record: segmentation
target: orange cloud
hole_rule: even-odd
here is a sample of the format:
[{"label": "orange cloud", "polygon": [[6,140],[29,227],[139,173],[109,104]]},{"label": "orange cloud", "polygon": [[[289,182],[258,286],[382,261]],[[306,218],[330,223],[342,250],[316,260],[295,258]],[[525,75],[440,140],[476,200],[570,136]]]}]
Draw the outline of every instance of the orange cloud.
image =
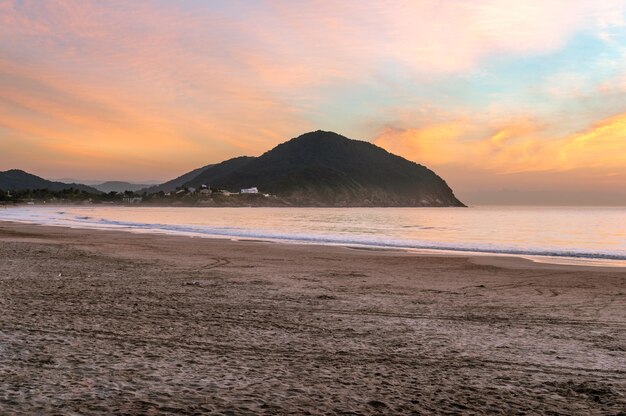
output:
[{"label": "orange cloud", "polygon": [[[420,128],[403,130],[388,128],[374,140],[374,143],[393,153],[403,155],[407,157],[410,155],[410,159],[434,165],[448,164],[460,160],[461,156],[456,148],[460,143],[460,139],[470,132],[475,127],[468,123],[460,121],[453,121],[434,124]],[[472,157],[466,152],[471,149],[465,149],[463,157]]]},{"label": "orange cloud", "polygon": [[484,133],[480,139],[467,138],[481,131],[481,126],[464,121],[458,121],[436,124],[420,128],[402,130],[387,128],[373,141],[378,145],[413,160],[433,166],[463,166],[471,169],[501,174],[547,171],[594,170],[598,176],[615,177],[626,174],[626,113],[601,121],[581,132],[563,137],[547,137],[542,126],[526,119],[490,127],[491,133]]},{"label": "orange cloud", "polygon": [[[311,129],[358,125],[360,120],[349,120],[351,102],[335,90],[373,83],[381,71],[399,68],[412,83],[430,82],[433,77],[475,69],[484,57],[495,54],[545,53],[557,49],[579,30],[597,26],[598,20],[608,27],[621,24],[610,19],[623,10],[624,1],[529,0],[513,3],[503,0],[480,0],[469,2],[413,1],[375,1],[341,2],[325,0],[306,2],[166,2],[62,0],[0,0],[0,168],[36,166],[48,176],[86,175],[110,178],[164,179],[198,166],[241,154],[258,154],[285,139]],[[534,148],[541,145],[520,125],[507,125],[481,145],[471,141],[485,129],[468,119],[403,132],[391,130],[379,138],[386,146],[403,148],[407,154],[424,155],[437,164],[454,164],[486,157],[494,169],[513,157],[506,152],[527,155],[517,166],[537,166]],[[349,101],[342,113],[328,104]],[[371,114],[379,111],[375,96],[371,101]],[[312,120],[329,120],[332,125],[314,125]],[[463,159],[447,149],[461,148]],[[354,131],[341,131],[351,137]],[[61,171],[69,165],[74,171]]]}]

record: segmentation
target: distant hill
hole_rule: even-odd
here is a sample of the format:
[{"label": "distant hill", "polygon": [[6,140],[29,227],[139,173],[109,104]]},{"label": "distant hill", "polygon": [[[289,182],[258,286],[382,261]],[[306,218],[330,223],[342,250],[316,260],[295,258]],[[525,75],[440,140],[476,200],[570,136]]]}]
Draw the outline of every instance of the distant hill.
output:
[{"label": "distant hill", "polygon": [[59,191],[72,188],[91,193],[98,194],[100,191],[92,187],[80,184],[50,181],[21,170],[14,169],[9,171],[0,172],[0,189],[6,191],[17,191],[41,189],[47,189],[51,191]]},{"label": "distant hill", "polygon": [[79,183],[84,185],[93,186],[105,182],[104,180],[84,179],[79,179],[68,177],[65,177],[61,178],[51,178],[47,180],[49,180],[57,182],[68,183]]},{"label": "distant hill", "polygon": [[140,192],[155,193],[162,192],[170,192],[190,181],[196,177],[200,174],[205,170],[214,165],[210,164],[200,168],[195,169],[176,178],[159,185],[152,186],[141,189]]},{"label": "distant hill", "polygon": [[[273,194],[295,205],[312,206],[464,206],[455,196],[445,181],[428,168],[392,154],[368,142],[353,140],[332,132],[316,131],[304,134],[280,145],[257,158],[247,157],[235,158],[213,166],[205,167],[203,171],[186,181],[183,185],[197,187],[202,184],[234,191],[249,187],[257,187],[260,192]],[[197,170],[188,174],[189,178]]]},{"label": "distant hill", "polygon": [[108,193],[113,191],[116,192],[132,191],[134,192],[151,186],[147,184],[138,184],[120,181],[108,181],[100,184],[93,185],[93,187],[103,192]]}]

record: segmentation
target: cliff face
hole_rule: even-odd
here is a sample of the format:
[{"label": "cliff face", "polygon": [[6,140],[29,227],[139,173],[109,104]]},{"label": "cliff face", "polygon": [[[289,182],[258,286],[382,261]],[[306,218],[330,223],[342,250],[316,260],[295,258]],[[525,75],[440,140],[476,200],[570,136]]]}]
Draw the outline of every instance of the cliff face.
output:
[{"label": "cliff face", "polygon": [[455,196],[444,180],[427,168],[390,153],[368,142],[352,140],[332,132],[318,131],[302,135],[278,146],[257,158],[242,157],[223,162],[205,170],[184,185],[197,187],[202,184],[234,191],[244,188],[255,186],[260,192],[273,194],[295,205],[320,206],[464,206]]}]

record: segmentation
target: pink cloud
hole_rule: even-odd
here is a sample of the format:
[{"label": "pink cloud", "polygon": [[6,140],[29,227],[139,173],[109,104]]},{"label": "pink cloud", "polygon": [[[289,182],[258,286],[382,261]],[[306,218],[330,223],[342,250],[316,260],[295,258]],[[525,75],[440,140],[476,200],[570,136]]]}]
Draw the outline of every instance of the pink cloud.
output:
[{"label": "pink cloud", "polygon": [[[311,125],[312,113],[324,107],[320,89],[367,81],[387,66],[406,70],[414,80],[427,82],[433,77],[477,69],[482,59],[493,54],[540,54],[560,48],[578,29],[606,30],[622,23],[611,16],[622,11],[625,1],[604,2],[555,0],[512,2],[502,0],[458,1],[329,1],[208,4],[179,2],[158,4],[146,1],[0,0],[0,103],[5,107],[0,122],[10,133],[11,143],[0,142],[0,153],[21,139],[44,153],[52,147],[80,165],[85,154],[98,154],[100,168],[104,173],[110,160],[128,167],[139,153],[155,166],[146,178],[164,178],[192,167],[244,153],[257,154],[283,140],[310,129],[327,127]],[[27,162],[22,160],[0,160],[0,167]],[[167,159],[166,173],[159,160]],[[82,168],[93,169],[94,163],[84,164]],[[120,179],[130,171],[119,170]]]}]

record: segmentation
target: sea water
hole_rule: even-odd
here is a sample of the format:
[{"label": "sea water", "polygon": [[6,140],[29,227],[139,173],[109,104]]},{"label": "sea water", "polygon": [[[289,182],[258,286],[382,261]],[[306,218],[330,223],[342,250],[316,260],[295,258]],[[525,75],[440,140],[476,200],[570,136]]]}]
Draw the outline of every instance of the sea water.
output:
[{"label": "sea water", "polygon": [[566,262],[626,266],[626,208],[570,207],[484,207],[462,208],[193,208],[171,207],[129,207],[92,205],[88,206],[23,206],[0,209],[0,220],[14,221],[81,228],[108,229],[205,237],[224,237],[242,239],[257,239],[286,242],[343,245],[377,248],[396,248],[410,250],[431,250],[463,253],[467,252],[529,256],[539,261]]}]

